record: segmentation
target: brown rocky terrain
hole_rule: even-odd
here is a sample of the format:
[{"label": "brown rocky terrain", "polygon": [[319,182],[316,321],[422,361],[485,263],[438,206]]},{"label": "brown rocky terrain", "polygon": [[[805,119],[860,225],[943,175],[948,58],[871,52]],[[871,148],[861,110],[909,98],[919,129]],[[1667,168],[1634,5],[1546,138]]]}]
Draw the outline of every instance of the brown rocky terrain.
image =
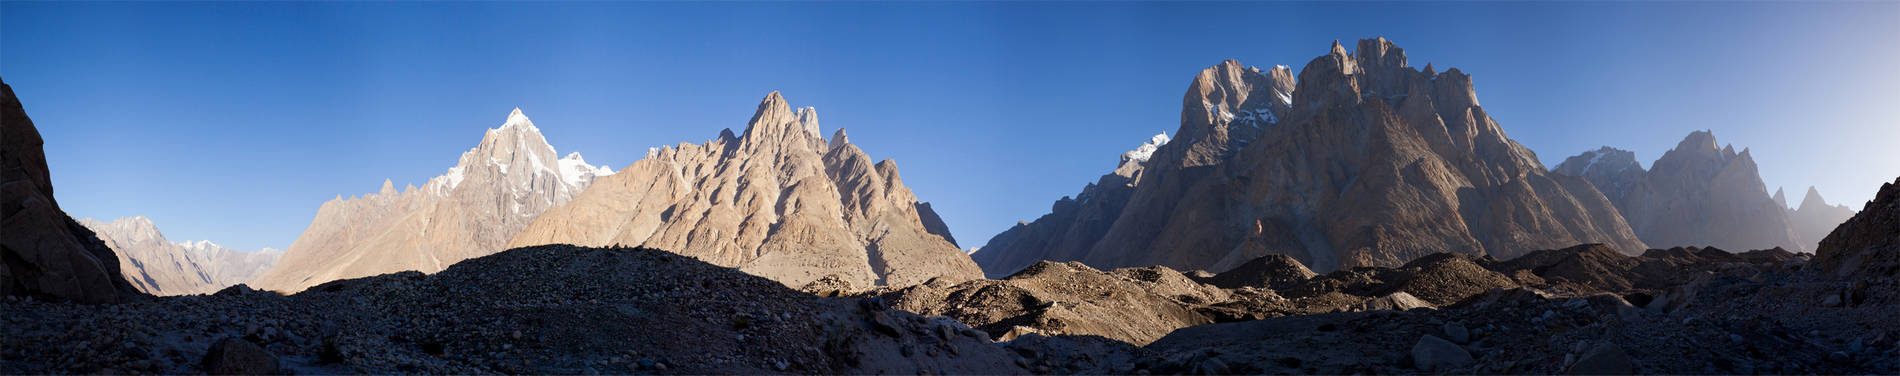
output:
[{"label": "brown rocky terrain", "polygon": [[[1778,249],[1735,254],[1712,248],[1675,248],[1631,256],[1600,245],[1586,245],[1557,250],[1547,250],[1504,261],[1458,254],[1437,254],[1397,268],[1353,268],[1315,277],[1290,288],[1275,290],[1278,296],[1308,305],[1295,312],[1269,309],[1262,319],[1182,327],[1156,339],[1129,344],[1107,333],[1081,332],[1101,325],[1073,323],[1089,318],[1068,318],[1063,330],[1026,331],[1003,345],[1025,357],[1034,371],[1069,374],[1243,374],[1532,373],[1610,374],[1891,373],[1900,370],[1900,331],[1890,325],[1893,310],[1900,307],[1900,285],[1890,276],[1841,279],[1809,269],[1806,258]],[[980,313],[950,316],[983,329]],[[1024,300],[1091,298],[1075,296],[1038,295]],[[1095,320],[1118,322],[1126,318],[1099,316]]]},{"label": "brown rocky terrain", "polygon": [[101,222],[87,218],[78,220],[82,225],[92,230],[114,251],[126,280],[140,291],[155,295],[209,294],[224,288],[249,281],[273,265],[282,252],[270,249],[251,252],[242,252],[222,247],[208,241],[186,242],[170,242],[149,218],[139,216],[118,219],[111,222]]},{"label": "brown rocky terrain", "polygon": [[[1632,153],[1607,147],[1572,157],[1552,170],[1558,174],[1581,177],[1598,187],[1615,206],[1640,239],[1651,246],[1711,246],[1730,249],[1746,249],[1778,247],[1799,252],[1811,249],[1810,242],[1803,241],[1784,204],[1779,204],[1767,193],[1749,149],[1735,152],[1732,146],[1719,146],[1712,132],[1696,130],[1681,140],[1675,148],[1665,153],[1646,171],[1634,161]],[[1839,222],[1819,226],[1831,227]]]},{"label": "brown rocky terrain", "polygon": [[759,105],[743,133],[722,132],[719,137],[702,144],[683,143],[651,150],[647,156],[617,174],[603,178],[571,202],[542,214],[511,242],[516,245],[571,244],[591,246],[636,245],[672,251],[720,266],[733,267],[796,287],[829,277],[852,286],[906,286],[941,278],[954,282],[982,277],[982,270],[953,243],[943,222],[904,185],[893,160],[875,162],[839,128],[829,140],[821,136],[815,110],[808,107],[793,111],[778,92],[771,92]]},{"label": "brown rocky terrain", "polygon": [[598,176],[612,172],[586,164],[577,152],[561,159],[536,126],[517,107],[500,127],[487,130],[478,145],[462,154],[456,166],[419,187],[409,186],[400,191],[386,178],[379,192],[346,199],[340,196],[322,205],[308,228],[286,250],[277,264],[248,284],[264,289],[294,292],[328,281],[412,270],[433,273],[459,261],[505,250],[510,238],[524,229],[536,216],[575,197]]},{"label": "brown rocky terrain", "polygon": [[61,210],[54,196],[51,176],[44,152],[44,141],[10,85],[0,82],[0,296],[35,296],[49,299],[99,303],[113,302],[139,294],[137,290],[122,277],[117,255],[90,231]]},{"label": "brown rocky terrain", "polygon": [[[1439,72],[1428,64],[1423,70],[1408,66],[1403,50],[1382,38],[1361,40],[1354,54],[1336,43],[1330,52],[1309,62],[1295,81],[1287,68],[1251,69],[1229,60],[1195,77],[1184,99],[1181,125],[1174,140],[1154,151],[1108,230],[1072,236],[1055,225],[1026,225],[998,236],[976,253],[993,275],[1011,272],[1023,260],[1078,261],[1101,268],[1156,265],[1222,271],[1267,254],[1286,254],[1321,272],[1364,266],[1395,266],[1438,251],[1511,258],[1529,251],[1598,242],[1633,251],[1645,248],[1611,204],[1586,180],[1548,172],[1532,152],[1509,138],[1478,102],[1471,76],[1455,69]],[[1030,252],[1032,256],[988,255],[984,252]],[[1056,215],[1053,222],[1073,221],[1066,215]]]}]

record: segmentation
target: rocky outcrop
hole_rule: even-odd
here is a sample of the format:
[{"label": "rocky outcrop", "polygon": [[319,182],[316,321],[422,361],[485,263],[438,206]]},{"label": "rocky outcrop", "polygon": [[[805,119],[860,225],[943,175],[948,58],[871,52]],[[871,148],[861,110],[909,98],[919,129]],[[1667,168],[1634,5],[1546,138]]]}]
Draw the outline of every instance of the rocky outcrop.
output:
[{"label": "rocky outcrop", "polygon": [[[1184,99],[1182,123],[1173,140],[1157,148],[1134,180],[1126,204],[1121,205],[1107,231],[1076,232],[1034,222],[1000,235],[980,251],[991,274],[1005,273],[1025,259],[1074,259],[1099,268],[1154,265],[1222,271],[1267,254],[1287,254],[1320,272],[1360,266],[1394,266],[1424,255],[1444,251],[1511,257],[1531,251],[1597,241],[1632,251],[1645,248],[1605,197],[1583,179],[1547,172],[1531,151],[1509,139],[1478,102],[1470,76],[1454,69],[1443,72],[1409,67],[1402,49],[1382,38],[1362,40],[1355,54],[1338,45],[1303,68],[1296,83],[1289,69],[1253,70],[1231,61],[1206,69],[1194,79]],[[1073,222],[1074,215],[1054,214],[1053,223]]]},{"label": "rocky outcrop", "polygon": [[1711,246],[1730,249],[1754,249],[1776,247],[1799,251],[1807,248],[1797,235],[1784,205],[1778,203],[1767,193],[1748,148],[1738,153],[1731,147],[1720,147],[1712,133],[1696,130],[1652,164],[1652,170],[1645,171],[1633,161],[1633,155],[1607,147],[1570,158],[1553,171],[1559,174],[1582,177],[1596,186],[1611,200],[1643,243],[1656,246]]},{"label": "rocky outcrop", "polygon": [[719,137],[700,144],[687,143],[650,150],[647,156],[619,173],[600,180],[573,201],[543,214],[511,241],[518,246],[561,243],[592,246],[639,245],[672,251],[714,264],[731,267],[796,287],[830,276],[849,286],[906,286],[940,278],[955,282],[981,277],[981,270],[951,241],[943,222],[904,185],[893,160],[874,161],[838,129],[829,140],[819,135],[814,108],[792,110],[778,92],[772,92],[759,105],[743,133],[722,132]]},{"label": "rocky outcrop", "polygon": [[44,150],[44,142],[10,85],[0,82],[0,296],[26,296],[93,303],[117,302],[124,297],[136,295],[137,291],[122,277],[117,255],[91,232],[63,212],[56,201]]},{"label": "rocky outcrop", "polygon": [[225,248],[209,241],[175,242],[168,241],[148,217],[138,216],[115,220],[109,223],[101,222],[88,218],[78,220],[81,224],[93,231],[114,250],[126,279],[142,292],[155,295],[209,294],[230,286],[246,282],[270,268],[283,252],[273,249],[245,252]]},{"label": "rocky outcrop", "polygon": [[[1147,281],[1133,277],[1138,271],[1132,269],[1102,272],[1074,262],[1060,263],[1043,261],[1003,280],[975,280],[958,284],[918,285],[882,294],[892,307],[929,316],[946,316],[985,331],[994,339],[1006,341],[1031,333],[1046,335],[1095,335],[1135,344],[1146,344],[1178,328],[1211,323],[1212,319],[1175,300],[1177,294],[1193,297],[1196,302],[1227,301],[1227,292],[1192,282],[1182,274],[1163,268],[1150,270],[1154,277]],[[1166,284],[1178,288],[1173,290],[1156,284]]]},{"label": "rocky outcrop", "polygon": [[1891,279],[1900,275],[1900,178],[1892,183],[1883,184],[1875,198],[1864,206],[1860,211],[1838,227],[1822,240],[1817,248],[1813,262],[1817,269],[1837,277],[1866,277]]},{"label": "rocky outcrop", "polygon": [[538,215],[575,197],[597,177],[612,174],[611,170],[586,164],[577,153],[561,159],[530,120],[516,108],[499,128],[488,129],[477,146],[462,154],[457,165],[419,187],[410,186],[400,191],[387,179],[378,192],[343,200],[341,196],[322,205],[312,223],[286,251],[278,264],[249,283],[255,287],[293,292],[328,281],[412,270],[433,273],[461,260],[499,252]]},{"label": "rocky outcrop", "polygon": [[1790,219],[1804,248],[1810,250],[1818,250],[1818,244],[1837,227],[1857,212],[1845,205],[1829,205],[1816,189],[1811,185],[1799,206],[1790,211]]}]

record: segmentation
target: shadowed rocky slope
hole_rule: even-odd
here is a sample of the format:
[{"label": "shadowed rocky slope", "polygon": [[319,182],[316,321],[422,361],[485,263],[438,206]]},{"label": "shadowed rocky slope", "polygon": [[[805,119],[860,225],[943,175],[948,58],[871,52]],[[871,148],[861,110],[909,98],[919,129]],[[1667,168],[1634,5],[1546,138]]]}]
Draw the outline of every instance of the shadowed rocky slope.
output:
[{"label": "shadowed rocky slope", "polygon": [[174,243],[166,239],[149,218],[140,216],[119,219],[109,223],[96,221],[89,218],[78,220],[81,224],[92,230],[114,250],[126,279],[141,291],[156,295],[208,294],[230,286],[248,281],[272,266],[282,252],[270,249],[251,252],[241,252],[223,247],[208,241]]},{"label": "shadowed rocky slope", "polygon": [[491,374],[662,373],[701,374],[1025,374],[1005,350],[990,343],[984,334],[949,320],[931,319],[891,309],[874,300],[818,298],[785,288],[779,283],[658,250],[547,246],[512,250],[459,263],[435,275],[406,272],[326,283],[289,297],[236,286],[211,296],[166,297],[98,307],[13,300],[0,301],[0,319],[8,339],[0,343],[0,374],[83,373],[220,373],[201,360],[219,351],[212,344],[227,339],[255,349],[255,369],[288,369],[300,374],[365,373]]},{"label": "shadowed rocky slope", "polygon": [[[1361,266],[1394,266],[1424,255],[1444,251],[1504,257],[1581,243],[1606,243],[1627,251],[1645,248],[1607,199],[1585,180],[1547,172],[1531,151],[1509,139],[1478,103],[1471,77],[1455,69],[1440,73],[1429,65],[1422,70],[1408,66],[1403,50],[1382,38],[1362,40],[1352,55],[1335,43],[1331,52],[1307,63],[1296,83],[1288,69],[1258,70],[1229,61],[1203,71],[1189,85],[1176,138],[1154,151],[1107,231],[1056,231],[1056,225],[1024,225],[998,236],[976,253],[992,275],[1010,272],[1025,260],[1079,261],[1097,267],[1162,266],[1224,270],[1266,254],[1287,254],[1321,272]],[[1032,256],[981,254],[991,252],[1030,252]],[[1058,223],[1072,220],[1060,214],[1050,219]]]},{"label": "shadowed rocky slope", "polygon": [[1883,184],[1873,200],[1867,203],[1862,210],[1835,229],[1822,241],[1815,257],[1815,262],[1820,270],[1836,276],[1863,280],[1860,285],[1866,285],[1868,280],[1876,283],[1883,280],[1891,283],[1900,276],[1900,178],[1892,183]]},{"label": "shadowed rocky slope", "polygon": [[593,246],[638,245],[667,250],[797,286],[828,277],[856,286],[918,284],[937,277],[957,281],[982,277],[981,270],[953,243],[943,222],[904,185],[893,160],[875,162],[838,129],[829,141],[820,135],[816,111],[808,107],[793,111],[778,92],[772,92],[760,103],[743,133],[734,135],[729,129],[704,144],[687,143],[655,149],[620,173],[604,178],[566,205],[547,211],[511,242],[518,246],[561,243]]},{"label": "shadowed rocky slope", "polygon": [[0,296],[27,296],[95,303],[113,302],[139,293],[121,276],[119,260],[112,250],[87,229],[63,212],[56,201],[40,134],[10,86],[0,81]]}]

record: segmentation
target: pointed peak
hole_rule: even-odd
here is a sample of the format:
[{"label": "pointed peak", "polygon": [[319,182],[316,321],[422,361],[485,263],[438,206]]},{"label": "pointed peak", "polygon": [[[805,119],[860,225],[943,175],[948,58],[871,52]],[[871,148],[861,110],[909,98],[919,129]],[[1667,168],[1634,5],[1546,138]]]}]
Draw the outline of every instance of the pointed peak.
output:
[{"label": "pointed peak", "polygon": [[394,188],[392,180],[386,178],[380,189],[379,194],[385,196],[394,195],[396,192]]},{"label": "pointed peak", "polygon": [[842,145],[849,144],[848,136],[845,128],[841,127],[836,130],[829,141],[833,146],[834,148]]},{"label": "pointed peak", "polygon": [[1817,188],[1810,185],[1803,200],[1802,206],[1808,206],[1810,201],[1817,205],[1826,205],[1826,201],[1824,199],[1819,193]]},{"label": "pointed peak", "polygon": [[1332,55],[1348,56],[1349,54],[1339,42],[1338,40],[1333,40],[1330,52]]},{"label": "pointed peak", "polygon": [[566,160],[583,161],[584,159],[579,152],[572,152],[561,159]]},{"label": "pointed peak", "polygon": [[1716,140],[1711,131],[1707,130],[1700,130],[1692,132],[1677,144],[1676,150],[1685,151],[1699,150],[1714,151],[1719,151],[1720,149]]},{"label": "pointed peak", "polygon": [[753,117],[749,120],[746,128],[743,132],[747,139],[753,139],[755,134],[764,134],[768,138],[775,138],[787,131],[783,128],[794,126],[797,118],[779,91],[774,90],[762,99],[756,108]]},{"label": "pointed peak", "polygon": [[528,117],[524,115],[519,107],[516,107],[508,116],[506,120],[500,129],[507,129],[519,125],[524,125],[530,128],[531,130],[535,130],[532,122]]}]

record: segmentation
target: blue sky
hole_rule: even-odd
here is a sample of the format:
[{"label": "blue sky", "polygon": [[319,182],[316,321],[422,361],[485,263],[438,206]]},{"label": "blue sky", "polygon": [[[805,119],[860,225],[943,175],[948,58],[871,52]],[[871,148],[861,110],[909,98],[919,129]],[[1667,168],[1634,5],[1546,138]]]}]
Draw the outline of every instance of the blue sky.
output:
[{"label": "blue sky", "polygon": [[817,106],[826,130],[842,127],[875,159],[897,159],[907,184],[938,209],[965,247],[977,246],[1019,220],[1030,220],[1115,166],[1118,155],[1156,133],[1178,128],[1181,97],[1195,72],[1229,58],[1251,65],[1300,67],[1332,44],[1383,35],[1405,48],[1414,66],[1457,67],[1473,75],[1481,102],[1512,137],[1537,152],[1547,165],[1603,144],[1633,150],[1646,165],[1692,130],[1712,129],[1721,142],[1752,149],[1770,189],[1785,185],[1797,201],[1807,185],[1857,209],[1883,183],[1900,176],[1900,65],[1900,2],[1262,3],[504,3],[49,3],[0,1],[0,76],[13,86],[43,134],[59,199],[74,217],[150,216],[172,240],[209,239],[234,248],[286,247],[303,231],[323,201],[375,191],[386,177],[402,187],[438,175],[517,106],[532,118],[559,152],[581,151],[592,163],[624,168],[652,146],[713,139],[721,128],[742,128],[763,95],[779,89],[794,106]]}]

